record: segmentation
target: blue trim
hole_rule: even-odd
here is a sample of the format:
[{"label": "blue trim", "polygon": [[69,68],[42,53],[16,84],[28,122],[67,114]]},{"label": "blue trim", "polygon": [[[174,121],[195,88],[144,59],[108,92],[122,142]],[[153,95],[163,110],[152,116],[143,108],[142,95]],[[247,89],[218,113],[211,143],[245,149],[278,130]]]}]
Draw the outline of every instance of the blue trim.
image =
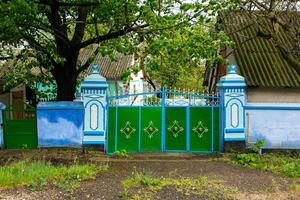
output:
[{"label": "blue trim", "polygon": [[161,127],[162,125],[162,129],[161,134],[162,132],[161,139],[161,151],[164,152],[166,148],[166,140],[165,142],[166,134],[166,130],[165,126],[166,120],[165,114],[166,116],[165,109],[165,89],[163,86],[162,93],[162,101],[161,105],[162,109],[162,122]]},{"label": "blue trim", "polygon": [[[165,105],[165,107],[178,108],[189,107],[204,108],[208,108],[212,107],[217,108],[220,106],[218,105],[210,105],[204,106],[206,105],[200,106],[187,105],[179,106],[173,106]],[[131,105],[133,106],[127,105],[109,105],[109,107],[124,107],[126,108],[127,107],[129,108],[138,107],[136,108],[141,107],[159,108],[163,106],[147,106]]]},{"label": "blue trim", "polygon": [[190,150],[190,108],[188,107],[186,107],[186,148],[189,153]]},{"label": "blue trim", "polygon": [[225,129],[225,133],[244,133],[245,131],[245,129],[243,128],[227,128],[229,129]]},{"label": "blue trim", "polygon": [[[167,150],[164,152],[178,153],[187,153],[189,152],[185,150]],[[211,151],[191,151],[189,153],[214,153]],[[218,151],[213,151],[216,152],[220,152]]]},{"label": "blue trim", "polygon": [[253,105],[247,104],[243,107],[246,109],[253,110],[251,109],[258,110],[300,110],[300,105],[298,104],[297,106],[289,105],[259,105],[257,104]]},{"label": "blue trim", "polygon": [[212,132],[211,130],[212,134],[211,149],[211,152],[215,151],[214,150],[214,111],[212,106],[211,111],[212,116],[211,114],[212,126]]},{"label": "blue trim", "polygon": [[107,84],[107,81],[83,81],[82,84]]},{"label": "blue trim", "polygon": [[223,121],[225,121],[224,112],[225,108],[224,110],[224,100],[222,96],[220,104],[219,119],[219,150],[222,151],[223,151],[224,135],[225,122]]},{"label": "blue trim", "polygon": [[104,141],[83,141],[82,145],[83,143],[83,145],[87,145],[90,144],[88,145],[100,144],[104,144]]},{"label": "blue trim", "polygon": [[224,138],[225,141],[245,141],[245,138]]},{"label": "blue trim", "polygon": [[[108,105],[106,102],[105,115],[106,116],[105,125],[106,129],[103,130],[105,130],[104,135],[105,140],[105,144],[104,149],[106,154],[108,151],[108,118],[109,110]],[[107,98],[106,99],[107,101]]]},{"label": "blue trim", "polygon": [[83,102],[75,102],[59,101],[56,101],[52,102],[40,102],[37,106],[37,110],[84,110]]},{"label": "blue trim", "polygon": [[[106,91],[107,87],[105,86],[106,87],[92,86],[87,86],[89,87],[85,86],[81,86],[81,90],[91,90],[102,91]],[[87,94],[89,93],[83,92],[83,94]]]},{"label": "blue trim", "polygon": [[116,107],[116,114],[115,119],[116,117],[115,121],[116,119],[115,126],[115,151],[117,151],[117,144],[118,140],[117,142],[118,136],[117,137],[118,133],[118,107]]},{"label": "blue trim", "polygon": [[84,131],[84,136],[104,136],[104,131]]},{"label": "blue trim", "polygon": [[141,111],[141,107],[139,107],[139,124],[138,139],[138,152],[141,152],[141,128],[142,118]]}]

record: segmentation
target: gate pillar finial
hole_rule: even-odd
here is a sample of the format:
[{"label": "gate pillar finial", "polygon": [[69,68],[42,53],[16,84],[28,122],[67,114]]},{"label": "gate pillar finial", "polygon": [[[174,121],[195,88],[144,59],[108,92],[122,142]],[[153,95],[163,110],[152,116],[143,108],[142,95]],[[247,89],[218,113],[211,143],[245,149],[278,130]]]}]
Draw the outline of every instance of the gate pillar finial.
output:
[{"label": "gate pillar finial", "polygon": [[217,85],[220,93],[221,119],[220,121],[222,129],[221,133],[224,135],[224,141],[245,141],[245,114],[244,107],[246,100],[246,85],[245,78],[237,74],[238,69],[236,65],[229,65],[227,68],[227,74],[220,79]]},{"label": "gate pillar finial", "polygon": [[108,85],[106,80],[107,79],[100,75],[99,68],[99,64],[94,64],[92,67],[92,73],[84,79],[84,80],[81,84],[81,92],[83,97],[83,101],[85,110],[84,125],[84,129],[83,144],[105,144],[105,139],[107,108],[107,100],[106,98]]}]

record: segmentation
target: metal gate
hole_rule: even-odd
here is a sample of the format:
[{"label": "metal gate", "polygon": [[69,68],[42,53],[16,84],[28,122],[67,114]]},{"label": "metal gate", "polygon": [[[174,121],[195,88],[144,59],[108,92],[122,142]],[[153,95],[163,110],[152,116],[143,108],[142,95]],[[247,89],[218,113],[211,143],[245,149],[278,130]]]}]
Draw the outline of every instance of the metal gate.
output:
[{"label": "metal gate", "polygon": [[106,138],[106,152],[110,154],[118,151],[125,150],[132,153],[137,152],[201,152],[206,153],[219,151],[219,96],[202,93],[188,92],[162,89],[158,91],[151,91],[142,93],[121,95],[108,97],[108,128]]},{"label": "metal gate", "polygon": [[7,109],[3,110],[3,120],[4,140],[4,144],[5,148],[10,149],[31,149],[37,147],[37,128],[36,111],[33,107],[29,109]]}]

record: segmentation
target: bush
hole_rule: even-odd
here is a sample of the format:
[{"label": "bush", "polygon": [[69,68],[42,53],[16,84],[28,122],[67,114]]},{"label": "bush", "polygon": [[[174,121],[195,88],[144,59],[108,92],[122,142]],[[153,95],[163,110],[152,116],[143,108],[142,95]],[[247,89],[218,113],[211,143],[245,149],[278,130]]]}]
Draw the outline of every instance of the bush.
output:
[{"label": "bush", "polygon": [[299,178],[300,176],[300,158],[298,157],[293,157],[286,155],[276,154],[270,153],[266,153],[262,155],[259,155],[255,153],[244,153],[242,154],[236,154],[233,160],[232,159],[232,163],[239,165],[246,166],[256,169],[269,171],[280,175],[295,178]]}]

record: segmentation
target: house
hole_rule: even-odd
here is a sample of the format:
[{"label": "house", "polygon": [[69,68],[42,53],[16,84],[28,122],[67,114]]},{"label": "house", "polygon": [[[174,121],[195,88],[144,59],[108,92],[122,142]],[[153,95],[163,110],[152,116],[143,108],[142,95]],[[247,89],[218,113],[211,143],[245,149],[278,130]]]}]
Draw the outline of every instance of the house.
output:
[{"label": "house", "polygon": [[[87,76],[91,73],[92,67],[93,64],[98,64],[100,68],[100,74],[105,77],[108,83],[108,95],[120,95],[126,90],[128,86],[123,83],[122,76],[126,70],[134,65],[134,55],[125,55],[118,53],[116,55],[116,60],[112,61],[108,56],[103,57],[99,52],[94,61],[83,74],[83,78]],[[55,99],[55,84],[42,84],[38,83],[33,86],[38,91],[37,94],[28,86],[20,84],[13,88],[9,90],[3,90],[5,83],[5,78],[0,79],[0,102],[15,108],[21,109],[23,105],[17,106],[13,102],[17,101],[22,103],[26,102],[30,104],[35,106],[38,101],[44,101],[51,100]],[[91,55],[96,47],[93,45],[91,49],[82,50],[79,59],[84,64]],[[40,69],[34,68],[32,71],[33,74],[37,74],[40,73]],[[45,96],[39,96],[39,92],[43,93]],[[131,85],[130,88],[134,88]]]},{"label": "house", "polygon": [[[288,63],[282,56],[271,40],[256,36],[258,35],[259,26],[270,26],[265,18],[255,19],[260,21],[259,25],[252,20],[250,14],[241,11],[237,11],[221,17],[225,33],[232,39],[235,44],[234,49],[227,47],[222,47],[219,52],[220,55],[228,58],[230,64],[238,65],[238,73],[245,78],[247,86],[247,96],[248,102],[289,103],[300,103],[300,76]],[[204,85],[208,87],[211,92],[216,90],[216,85],[220,77],[226,74],[226,66],[219,63],[217,63],[211,68],[206,68]],[[280,30],[281,41],[288,45],[293,45],[289,36],[285,34],[283,30]],[[298,20],[294,21],[295,26],[299,27],[300,21],[300,14],[294,14]],[[281,15],[282,18],[287,17],[286,15]]]},{"label": "house", "polygon": [[[91,74],[93,64],[98,64],[100,69],[100,75],[101,75],[106,78],[106,79],[108,83],[108,95],[119,95],[123,93],[126,88],[126,84],[125,86],[122,79],[123,74],[131,67],[135,64],[134,56],[133,54],[129,55],[125,55],[120,53],[116,53],[116,59],[117,60],[113,61],[107,56],[103,57],[100,52],[96,56],[94,61],[89,67],[83,74],[84,78],[85,77],[90,74]],[[80,60],[81,64],[84,64],[87,60],[93,53],[97,47],[97,45],[93,45],[87,49],[83,49],[81,50],[79,60]]]}]

